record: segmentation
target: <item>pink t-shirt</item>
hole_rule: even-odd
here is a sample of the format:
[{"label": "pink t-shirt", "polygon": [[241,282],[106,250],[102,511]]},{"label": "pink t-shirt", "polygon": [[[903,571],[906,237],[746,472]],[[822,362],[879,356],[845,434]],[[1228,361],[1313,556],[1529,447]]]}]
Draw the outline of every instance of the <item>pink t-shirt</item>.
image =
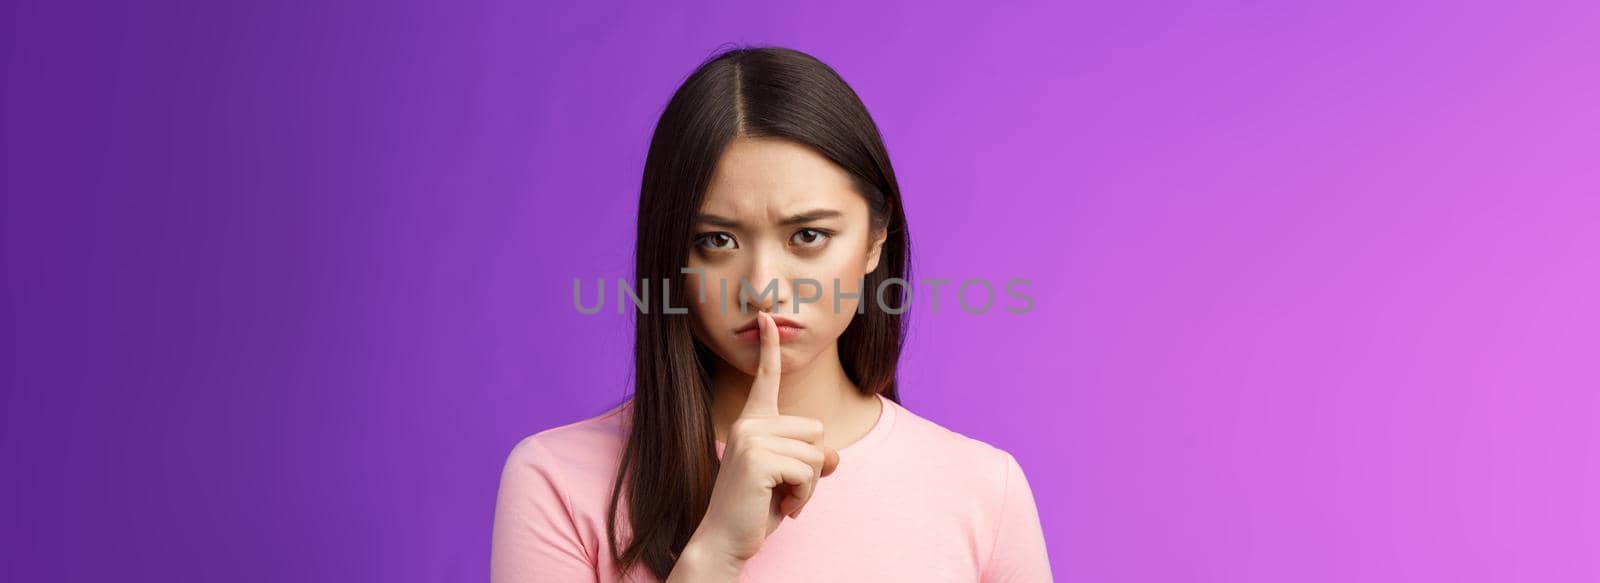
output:
[{"label": "pink t-shirt", "polygon": [[[839,451],[841,460],[836,472],[822,479],[800,519],[784,519],[746,566],[741,580],[774,583],[809,581],[938,582],[1044,582],[1053,580],[1032,491],[1018,463],[1009,453],[939,426],[880,396],[883,407],[878,421],[865,436]],[[658,581],[640,564],[623,580],[608,552],[606,522],[609,497],[626,438],[629,407],[626,403],[595,417],[543,431],[521,440],[510,453],[503,470],[494,520],[491,568],[492,582]],[[626,512],[621,509],[620,525],[627,533]]]}]

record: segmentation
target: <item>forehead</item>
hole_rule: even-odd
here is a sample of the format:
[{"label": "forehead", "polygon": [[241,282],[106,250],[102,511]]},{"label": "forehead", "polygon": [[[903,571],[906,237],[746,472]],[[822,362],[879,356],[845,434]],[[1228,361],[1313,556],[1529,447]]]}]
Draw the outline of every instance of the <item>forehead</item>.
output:
[{"label": "forehead", "polygon": [[785,139],[740,137],[731,141],[720,158],[705,195],[700,211],[726,216],[737,216],[759,220],[814,208],[829,208],[848,213],[865,211],[865,202],[854,189],[849,173],[809,147]]}]

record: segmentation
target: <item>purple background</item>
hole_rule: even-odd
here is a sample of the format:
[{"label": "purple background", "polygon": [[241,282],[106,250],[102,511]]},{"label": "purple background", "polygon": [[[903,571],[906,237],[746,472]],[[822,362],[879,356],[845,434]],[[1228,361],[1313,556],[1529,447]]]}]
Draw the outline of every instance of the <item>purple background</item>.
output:
[{"label": "purple background", "polygon": [[595,414],[627,393],[630,321],[609,311],[587,318],[571,307],[571,278],[627,275],[640,170],[653,122],[676,84],[722,42],[789,44],[829,62],[859,91],[880,125],[902,180],[920,277],[1032,278],[1036,309],[1026,316],[918,307],[902,373],[906,406],[948,427],[1014,452],[1028,472],[1061,581],[1598,581],[1600,570],[1600,33],[1595,3],[1361,3],[1326,6],[1236,2],[1001,5],[971,11],[847,3],[531,6],[524,2],[348,5],[6,3],[0,22],[3,56],[3,368],[0,580],[472,581],[486,578],[492,505],[503,458],[520,436]]}]

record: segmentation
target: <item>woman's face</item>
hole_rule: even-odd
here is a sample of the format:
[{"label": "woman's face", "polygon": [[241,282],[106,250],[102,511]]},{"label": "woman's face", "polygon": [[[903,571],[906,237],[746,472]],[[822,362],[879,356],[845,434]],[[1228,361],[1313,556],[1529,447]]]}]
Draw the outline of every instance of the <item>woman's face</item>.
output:
[{"label": "woman's face", "polygon": [[689,306],[697,337],[725,362],[752,376],[759,356],[759,333],[754,326],[756,310],[767,310],[800,326],[798,330],[785,330],[780,343],[784,372],[804,367],[836,343],[863,301],[876,301],[862,291],[862,278],[876,268],[885,234],[872,232],[867,202],[853,187],[849,173],[809,148],[781,138],[734,138],[720,158],[693,226],[688,267],[700,271],[687,274],[688,296],[684,301]]}]

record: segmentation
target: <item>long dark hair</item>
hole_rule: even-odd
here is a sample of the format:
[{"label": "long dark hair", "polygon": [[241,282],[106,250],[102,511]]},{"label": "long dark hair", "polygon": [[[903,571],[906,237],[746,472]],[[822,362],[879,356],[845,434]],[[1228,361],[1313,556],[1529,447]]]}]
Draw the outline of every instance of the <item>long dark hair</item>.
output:
[{"label": "long dark hair", "polygon": [[[782,47],[728,49],[704,61],[677,89],[659,118],[646,158],[639,200],[634,280],[670,281],[670,298],[689,298],[680,269],[688,264],[694,217],[724,147],[736,136],[782,138],[810,147],[848,172],[868,204],[873,228],[886,232],[877,268],[865,278],[861,301],[866,310],[854,317],[838,341],[843,369],[864,394],[882,394],[897,403],[896,368],[905,330],[901,312],[906,306],[906,283],[886,287],[884,310],[876,300],[879,284],[894,277],[909,282],[909,241],[898,185],[878,129],[858,96],[833,69],[810,55]],[[657,578],[665,579],[705,513],[719,465],[712,422],[710,375],[717,357],[693,337],[688,318],[655,307],[637,311],[631,428],[611,497],[608,517],[610,553],[624,572],[642,562]],[[617,528],[618,507],[626,498],[632,537],[623,547]]]}]

